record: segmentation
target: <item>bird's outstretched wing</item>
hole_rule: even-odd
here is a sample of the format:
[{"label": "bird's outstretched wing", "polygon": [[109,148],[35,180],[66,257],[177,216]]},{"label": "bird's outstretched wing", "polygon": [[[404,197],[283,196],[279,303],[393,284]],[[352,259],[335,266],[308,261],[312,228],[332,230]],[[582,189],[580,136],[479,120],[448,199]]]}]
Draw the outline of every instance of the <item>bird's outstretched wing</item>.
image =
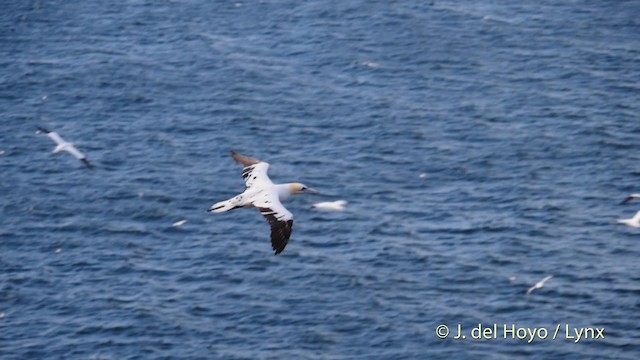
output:
[{"label": "bird's outstretched wing", "polygon": [[234,160],[239,163],[246,167],[260,163],[261,161],[238,153],[234,151],[231,151],[231,155]]},{"label": "bird's outstretched wing", "polygon": [[535,284],[534,286],[532,286],[527,290],[525,295],[528,295],[537,288]]},{"label": "bird's outstretched wing", "polygon": [[59,145],[67,143],[57,134],[57,133],[48,129],[38,126],[36,127],[39,131],[44,133],[55,142]]},{"label": "bird's outstretched wing", "polygon": [[293,216],[282,204],[279,200],[276,194],[270,194],[256,200],[254,204],[269,223],[271,228],[271,239],[272,247],[276,255],[283,251],[287,244],[292,232]]},{"label": "bird's outstretched wing", "polygon": [[86,159],[86,156],[78,150],[73,146],[68,146],[63,149],[73,155],[74,157],[80,160]]},{"label": "bird's outstretched wing", "polygon": [[231,155],[234,160],[244,166],[242,174],[243,178],[245,182],[245,187],[248,188],[252,187],[255,183],[262,183],[271,184],[271,181],[267,174],[269,166],[269,164],[265,162],[246,156],[237,153],[232,150]]},{"label": "bird's outstretched wing", "polygon": [[62,139],[58,133],[51,131],[47,133],[47,136],[51,138],[55,143],[59,145],[66,144],[67,142],[63,139]]},{"label": "bird's outstretched wing", "polygon": [[629,196],[625,198],[622,202],[622,204],[624,204],[634,199],[640,198],[640,194],[630,194]]}]

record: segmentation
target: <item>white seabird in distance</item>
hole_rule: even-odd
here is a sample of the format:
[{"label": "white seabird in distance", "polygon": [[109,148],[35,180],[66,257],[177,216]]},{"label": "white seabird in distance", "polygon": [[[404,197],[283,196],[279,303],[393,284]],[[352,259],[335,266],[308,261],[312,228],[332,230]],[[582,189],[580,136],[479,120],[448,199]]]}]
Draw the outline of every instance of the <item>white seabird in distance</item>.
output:
[{"label": "white seabird in distance", "polygon": [[243,207],[256,207],[269,223],[271,228],[271,243],[276,255],[283,251],[291,235],[293,222],[293,215],[280,203],[292,195],[302,193],[318,193],[317,191],[299,183],[273,184],[267,174],[269,164],[251,157],[245,156],[232,151],[231,155],[234,160],[244,166],[242,174],[245,184],[245,191],[232,198],[213,204],[208,211],[219,213]]},{"label": "white seabird in distance", "polygon": [[57,145],[52,152],[57,153],[61,151],[67,151],[75,157],[83,162],[83,164],[89,168],[93,167],[91,163],[87,159],[85,155],[76,149],[73,143],[67,142],[63,139],[57,133],[41,127],[37,127],[40,132],[46,133],[48,137],[52,139]]},{"label": "white seabird in distance", "polygon": [[186,222],[187,224],[187,220],[185,219],[178,221],[173,223],[172,226],[173,227],[179,227],[185,224]]},{"label": "white seabird in distance", "polygon": [[639,228],[640,226],[640,211],[638,211],[634,216],[634,217],[627,219],[622,219],[618,220],[618,223],[625,224],[632,227]]},{"label": "white seabird in distance", "polygon": [[340,211],[344,210],[345,206],[348,202],[344,200],[336,200],[338,201],[328,202],[321,202],[313,204],[312,207],[314,209],[328,211]]},{"label": "white seabird in distance", "polygon": [[550,275],[541,280],[528,289],[525,295],[529,295],[530,293],[536,289],[542,288],[546,282],[552,278],[553,278],[553,275]]},{"label": "white seabird in distance", "polygon": [[636,199],[640,198],[640,194],[630,194],[629,196],[625,198],[622,202],[622,204],[624,204],[634,199]]}]

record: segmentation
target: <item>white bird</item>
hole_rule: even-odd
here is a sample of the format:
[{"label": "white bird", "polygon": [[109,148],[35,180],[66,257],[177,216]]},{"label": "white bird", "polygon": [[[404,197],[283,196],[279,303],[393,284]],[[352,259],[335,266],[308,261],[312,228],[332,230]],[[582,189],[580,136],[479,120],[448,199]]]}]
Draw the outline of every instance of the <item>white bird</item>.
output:
[{"label": "white bird", "polygon": [[280,202],[287,199],[290,195],[302,193],[318,193],[317,191],[299,183],[273,184],[267,174],[269,164],[251,157],[245,156],[232,151],[231,155],[234,160],[244,166],[242,174],[245,184],[245,191],[232,198],[213,204],[208,211],[219,213],[243,207],[256,207],[269,223],[271,228],[271,243],[276,255],[283,251],[291,235],[293,222],[293,215]]},{"label": "white bird", "polygon": [[528,295],[533,291],[536,289],[542,288],[546,282],[552,278],[553,278],[553,275],[550,275],[541,280],[535,284],[527,290],[526,295]]},{"label": "white bird", "polygon": [[336,200],[338,201],[328,202],[322,202],[316,203],[312,205],[312,208],[320,210],[331,211],[340,211],[344,210],[345,206],[348,202],[344,200]]},{"label": "white bird", "polygon": [[631,194],[622,201],[622,204],[626,203],[634,199],[636,199],[640,198],[640,194],[639,194],[633,193],[635,194]]},{"label": "white bird", "polygon": [[89,168],[93,167],[87,159],[85,155],[76,149],[73,143],[67,142],[63,139],[57,133],[41,127],[38,127],[38,130],[47,134],[47,136],[53,140],[57,145],[52,152],[57,153],[61,151],[67,151],[75,157],[83,162],[83,164]]},{"label": "white bird", "polygon": [[187,224],[187,220],[179,220],[181,221],[174,222],[172,225],[172,227],[179,227],[185,224],[186,222]]},{"label": "white bird", "polygon": [[625,224],[632,227],[636,227],[636,228],[640,227],[640,211],[638,211],[634,216],[633,218],[626,219],[622,219],[618,220],[618,223]]}]

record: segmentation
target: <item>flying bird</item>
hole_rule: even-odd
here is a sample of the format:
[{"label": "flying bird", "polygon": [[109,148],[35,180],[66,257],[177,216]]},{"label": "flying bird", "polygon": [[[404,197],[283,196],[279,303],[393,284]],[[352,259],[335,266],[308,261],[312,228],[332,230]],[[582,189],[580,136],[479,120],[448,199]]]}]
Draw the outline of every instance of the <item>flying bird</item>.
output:
[{"label": "flying bird", "polygon": [[640,226],[640,211],[638,211],[634,216],[634,217],[627,219],[622,219],[618,220],[618,223],[625,224],[632,227],[639,228]]},{"label": "flying bird", "polygon": [[271,243],[276,255],[282,252],[286,246],[292,232],[293,216],[281,203],[292,195],[303,193],[317,193],[319,192],[300,183],[274,184],[267,175],[269,163],[231,151],[232,158],[244,166],[242,174],[245,184],[245,190],[236,196],[213,204],[208,211],[217,213],[226,212],[237,208],[248,207],[256,207],[269,223],[271,228]]},{"label": "flying bird", "polygon": [[82,162],[88,168],[93,168],[92,164],[88,161],[85,155],[76,149],[73,143],[66,142],[65,140],[60,137],[60,135],[55,132],[41,127],[37,127],[40,132],[46,133],[48,137],[52,139],[57,145],[52,152],[57,153],[63,151],[67,151]]},{"label": "flying bird", "polygon": [[338,201],[328,202],[321,202],[313,204],[311,208],[321,210],[328,211],[340,211],[344,210],[345,206],[348,202],[344,200],[336,200]]},{"label": "flying bird", "polygon": [[552,278],[554,277],[551,275],[550,275],[541,280],[528,289],[525,295],[529,295],[530,293],[536,289],[542,288],[546,282]]},{"label": "flying bird", "polygon": [[634,199],[636,199],[640,198],[640,194],[630,194],[629,196],[625,198],[622,202],[622,204],[624,204]]},{"label": "flying bird", "polygon": [[187,220],[184,219],[173,223],[172,226],[173,227],[179,227],[185,224],[186,222],[187,224]]}]

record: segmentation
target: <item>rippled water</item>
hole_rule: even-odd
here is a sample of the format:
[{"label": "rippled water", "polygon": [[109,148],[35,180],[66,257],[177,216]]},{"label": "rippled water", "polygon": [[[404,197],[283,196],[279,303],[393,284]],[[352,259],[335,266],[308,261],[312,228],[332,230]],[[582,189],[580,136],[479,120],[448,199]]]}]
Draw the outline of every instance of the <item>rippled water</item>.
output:
[{"label": "rippled water", "polygon": [[[527,3],[503,1],[181,1],[8,1],[0,18],[0,117],[0,356],[7,359],[257,359],[592,358],[637,359],[640,336],[639,230],[615,223],[640,209],[640,203],[619,204],[627,194],[640,191],[640,27],[638,2],[547,1]],[[230,148],[270,162],[273,181],[301,181],[325,194],[292,198],[286,205],[297,216],[292,239],[282,255],[272,255],[266,223],[256,211],[240,210],[224,214],[207,214],[207,207],[242,190],[239,166],[228,157]],[[37,125],[52,128],[85,152],[97,168],[90,172],[68,154],[50,154],[54,142],[34,132]],[[604,328],[605,339],[581,340],[550,337],[557,326]],[[548,339],[503,339],[504,324],[549,329]],[[497,340],[453,339],[458,323],[469,336],[471,327],[500,325]],[[327,213],[309,209],[313,202],[338,199],[350,201],[345,212]],[[549,274],[555,277],[526,297],[526,289]],[[443,341],[434,332],[439,324],[449,325],[452,334]]]}]

